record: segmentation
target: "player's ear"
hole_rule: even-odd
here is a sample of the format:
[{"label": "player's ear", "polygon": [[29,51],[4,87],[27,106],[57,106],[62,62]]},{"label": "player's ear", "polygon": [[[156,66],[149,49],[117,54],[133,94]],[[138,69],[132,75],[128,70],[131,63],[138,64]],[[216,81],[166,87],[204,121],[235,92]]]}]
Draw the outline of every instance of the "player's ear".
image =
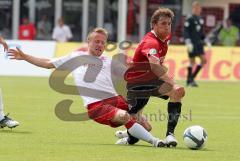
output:
[{"label": "player's ear", "polygon": [[152,22],[150,25],[151,30],[153,30],[155,25],[156,25],[157,22]]}]

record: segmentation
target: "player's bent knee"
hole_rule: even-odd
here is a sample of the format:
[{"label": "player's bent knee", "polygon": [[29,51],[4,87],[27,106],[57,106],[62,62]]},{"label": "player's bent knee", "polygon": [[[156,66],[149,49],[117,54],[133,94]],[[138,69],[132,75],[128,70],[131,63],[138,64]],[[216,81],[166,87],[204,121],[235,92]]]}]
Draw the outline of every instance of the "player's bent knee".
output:
[{"label": "player's bent knee", "polygon": [[185,95],[185,91],[184,87],[179,87],[181,88],[177,89],[178,92],[177,93],[178,97],[183,98]]},{"label": "player's bent knee", "polygon": [[185,89],[183,87],[179,87],[181,88],[175,89],[173,90],[170,96],[171,99],[176,100],[181,100],[185,95]]},{"label": "player's bent knee", "polygon": [[113,122],[115,122],[123,124],[127,123],[130,119],[130,116],[126,111],[122,110],[118,110],[118,113],[117,111],[115,118],[114,116]]}]

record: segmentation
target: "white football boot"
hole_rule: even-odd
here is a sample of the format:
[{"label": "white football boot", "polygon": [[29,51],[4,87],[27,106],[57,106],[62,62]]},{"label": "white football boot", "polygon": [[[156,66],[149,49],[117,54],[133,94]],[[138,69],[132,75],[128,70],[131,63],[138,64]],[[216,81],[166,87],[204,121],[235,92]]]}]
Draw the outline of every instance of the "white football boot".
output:
[{"label": "white football boot", "polygon": [[115,132],[115,136],[120,139],[127,137],[128,137],[128,135],[127,130],[123,131],[119,131],[121,130]]},{"label": "white football boot", "polygon": [[121,145],[129,145],[128,141],[128,137],[125,137],[120,139],[114,144]]},{"label": "white football boot", "polygon": [[14,128],[18,126],[19,126],[19,122],[12,119],[7,116],[4,116],[4,120],[3,118],[0,122],[0,128],[8,127],[9,128]]},{"label": "white football boot", "polygon": [[[156,137],[153,141],[153,144],[152,142],[153,147],[165,147],[166,145],[163,140],[161,140],[157,138]],[[124,138],[118,140],[115,144],[118,145],[130,145],[128,142],[128,137],[124,137]]]},{"label": "white football boot", "polygon": [[156,137],[153,141],[153,143],[152,143],[154,147],[161,147],[159,148],[164,147],[166,146],[166,145],[164,141],[157,138]]},{"label": "white football boot", "polygon": [[165,139],[164,141],[167,146],[168,147],[172,147],[170,146],[175,147],[176,147],[178,143],[177,139],[175,138],[174,134],[169,134]]}]

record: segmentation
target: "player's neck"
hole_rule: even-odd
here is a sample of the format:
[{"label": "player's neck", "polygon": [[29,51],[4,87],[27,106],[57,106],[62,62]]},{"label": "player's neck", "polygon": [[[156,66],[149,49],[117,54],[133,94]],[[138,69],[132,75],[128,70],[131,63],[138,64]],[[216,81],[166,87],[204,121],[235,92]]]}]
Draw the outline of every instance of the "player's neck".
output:
[{"label": "player's neck", "polygon": [[104,53],[98,54],[96,54],[92,51],[88,50],[88,54],[92,56],[99,57]]},{"label": "player's neck", "polygon": [[151,31],[154,35],[156,37],[163,42],[167,39],[165,37],[164,39],[159,37],[154,30],[151,30]]},{"label": "player's neck", "polygon": [[200,17],[200,15],[196,13],[193,13],[193,16]]}]

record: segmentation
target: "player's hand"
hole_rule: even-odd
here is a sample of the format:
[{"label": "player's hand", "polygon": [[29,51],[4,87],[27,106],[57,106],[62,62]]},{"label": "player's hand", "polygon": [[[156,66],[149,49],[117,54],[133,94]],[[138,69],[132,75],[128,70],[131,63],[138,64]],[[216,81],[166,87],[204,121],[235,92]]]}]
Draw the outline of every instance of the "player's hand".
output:
[{"label": "player's hand", "polygon": [[210,41],[207,39],[204,40],[204,41],[206,45],[208,50],[211,50],[212,45]]},{"label": "player's hand", "polygon": [[4,51],[8,51],[8,46],[4,39],[0,36],[0,44],[2,44],[4,48]]},{"label": "player's hand", "polygon": [[16,49],[10,49],[8,50],[8,54],[7,54],[10,59],[23,60],[24,60],[24,56],[25,54],[18,48]]},{"label": "player's hand", "polygon": [[211,50],[212,46],[212,45],[209,41],[207,44],[207,49],[210,50]]},{"label": "player's hand", "polygon": [[189,53],[193,52],[194,47],[190,39],[186,39],[185,42],[187,49],[187,50]]},{"label": "player's hand", "polygon": [[193,51],[194,47],[192,43],[187,43],[189,44],[186,44],[188,52],[191,53]]}]

